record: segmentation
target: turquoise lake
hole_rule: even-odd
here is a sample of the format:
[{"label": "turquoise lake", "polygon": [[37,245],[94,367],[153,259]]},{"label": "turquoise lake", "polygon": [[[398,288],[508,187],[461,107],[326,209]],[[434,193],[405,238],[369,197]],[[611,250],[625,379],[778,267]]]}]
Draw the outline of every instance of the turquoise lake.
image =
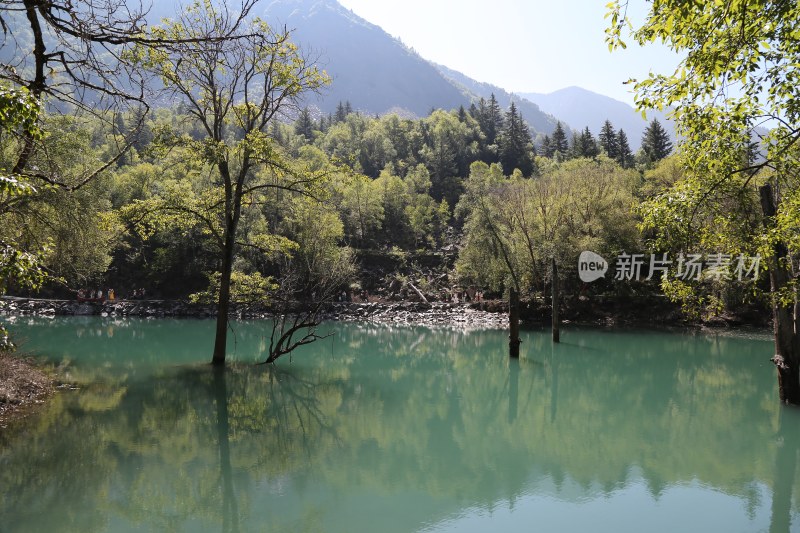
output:
[{"label": "turquoise lake", "polygon": [[546,330],[523,331],[520,361],[507,358],[507,333],[336,323],[322,325],[334,335],[280,359],[275,366],[255,365],[266,357],[268,321],[233,323],[228,371],[214,373],[209,364],[215,324],[204,320],[69,318],[4,318],[24,351],[56,367],[74,387],[61,389],[41,411],[0,431],[0,532],[255,531],[288,532],[762,532],[798,531],[800,411],[779,405],[771,339],[767,333],[692,333],[566,328],[560,345],[553,345]]}]

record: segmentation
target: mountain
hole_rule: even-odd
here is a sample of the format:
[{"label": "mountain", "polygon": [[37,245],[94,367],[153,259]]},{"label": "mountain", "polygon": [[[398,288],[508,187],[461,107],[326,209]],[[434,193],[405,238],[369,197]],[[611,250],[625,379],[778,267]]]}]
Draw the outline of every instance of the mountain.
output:
[{"label": "mountain", "polygon": [[[498,87],[480,83],[452,70],[440,67],[424,59],[380,28],[359,17],[333,0],[272,0],[260,15],[270,24],[286,25],[292,32],[292,40],[321,65],[333,78],[332,84],[309,102],[327,113],[333,112],[340,101],[349,101],[356,110],[378,114],[397,112],[424,117],[433,109],[440,108],[448,110],[468,106],[482,96],[487,98],[493,91],[504,109],[510,104],[512,96]],[[535,104],[514,99],[533,130],[548,133],[555,127],[556,119],[543,113]]]},{"label": "mountain", "polygon": [[626,133],[631,147],[634,151],[639,148],[644,131],[650,121],[654,118],[658,119],[675,142],[674,126],[665,113],[655,110],[647,111],[647,121],[630,105],[606,96],[578,87],[568,87],[548,94],[532,93],[522,93],[518,95],[536,104],[545,112],[554,115],[575,130],[581,130],[588,126],[593,135],[597,136],[606,119],[610,120],[616,130],[623,129]]},{"label": "mountain", "polygon": [[319,64],[333,77],[333,83],[324,92],[317,105],[325,112],[333,112],[340,101],[350,101],[354,108],[372,113],[384,113],[394,108],[404,109],[418,116],[427,115],[431,108],[453,109],[465,103],[465,95],[427,62],[376,26],[357,16],[333,0],[277,0],[267,5],[264,17],[270,24],[284,24],[292,31],[292,40],[313,57],[319,56]]},{"label": "mountain", "polygon": [[512,101],[516,104],[522,116],[536,132],[548,134],[555,129],[558,119],[553,116],[544,112],[539,106],[523,96],[510,93],[499,87],[486,83],[479,82],[442,65],[434,64],[439,71],[449,80],[459,86],[464,88],[465,92],[488,100],[493,93],[501,107],[506,110]]}]

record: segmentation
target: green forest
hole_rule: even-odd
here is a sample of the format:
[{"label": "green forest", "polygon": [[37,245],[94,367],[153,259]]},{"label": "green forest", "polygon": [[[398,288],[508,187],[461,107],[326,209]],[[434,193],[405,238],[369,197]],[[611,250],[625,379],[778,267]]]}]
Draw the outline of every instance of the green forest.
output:
[{"label": "green forest", "polygon": [[[611,254],[641,248],[634,205],[680,177],[674,159],[666,158],[671,143],[658,122],[651,123],[653,156],[645,148],[633,157],[622,132],[607,123],[598,140],[587,129],[569,139],[562,128],[536,146],[525,123],[513,106],[504,113],[493,99],[466,110],[436,110],[424,119],[365,116],[342,103],[339,114],[314,120],[305,108],[294,122],[272,121],[265,141],[283,166],[255,169],[258,181],[268,184],[245,199],[233,279],[243,291],[264,288],[287,276],[301,276],[307,295],[337,264],[352,265],[353,251],[374,250],[400,254],[439,250],[448,245],[459,254],[452,285],[474,284],[501,294],[515,274],[526,291],[540,290],[551,255],[571,265],[583,248]],[[4,240],[36,254],[49,278],[46,293],[65,296],[79,288],[114,287],[122,294],[143,286],[154,297],[202,296],[219,267],[215,176],[206,151],[208,140],[202,124],[180,105],[149,110],[144,117],[131,113],[90,120],[68,115],[44,114],[41,127],[48,132],[31,164],[51,167],[66,186],[49,186],[4,203]],[[83,185],[84,176],[127,141],[132,145],[116,161]],[[5,137],[4,154],[15,155],[14,134]],[[506,247],[514,270],[508,269],[499,246]],[[337,280],[344,285],[357,280],[353,270],[350,279]],[[309,182],[285,185],[303,177]]]},{"label": "green forest", "polygon": [[[787,25],[765,22],[793,20],[789,12],[756,13],[748,2],[739,7],[757,22],[740,37],[759,46],[727,47],[722,32],[712,53],[697,31],[723,31],[739,19],[713,9],[702,17],[686,12],[678,22],[666,7],[655,6],[646,23],[636,30],[625,18],[625,2],[609,6],[608,48],[623,48],[627,27],[639,45],[660,40],[687,56],[674,75],[653,74],[635,85],[640,110],[671,108],[680,141],[677,151],[661,123],[652,120],[635,155],[625,132],[607,120],[601,131],[571,130],[560,123],[550,135],[530,130],[514,103],[502,110],[494,96],[457,109],[434,109],[422,119],[365,114],[343,101],[332,115],[315,113],[309,103],[335,81],[292,41],[291,31],[250,15],[251,0],[237,13],[199,1],[158,25],[142,25],[145,12],[76,8],[52,2],[2,14],[4,25],[15,29],[16,56],[3,73],[0,91],[0,247],[0,292],[73,298],[80,289],[114,289],[117,294],[216,302],[218,317],[215,362],[224,360],[225,331],[231,302],[311,301],[315,306],[348,294],[383,293],[387,279],[369,279],[369,258],[392,257],[412,266],[388,275],[410,285],[418,297],[448,300],[466,286],[503,299],[512,289],[525,299],[548,296],[552,264],[558,265],[565,294],[667,295],[695,317],[706,317],[754,304],[781,310],[785,324],[794,324],[798,206],[796,175],[795,83],[779,74],[797,52]],[[610,259],[624,253],[763,257],[766,274],[742,281],[728,274],[679,278],[670,270],[651,282],[614,283],[611,276],[588,287],[578,279],[576,259],[586,249]],[[419,255],[439,255],[441,269],[433,273],[415,267]],[[797,342],[793,325],[784,350]]]}]

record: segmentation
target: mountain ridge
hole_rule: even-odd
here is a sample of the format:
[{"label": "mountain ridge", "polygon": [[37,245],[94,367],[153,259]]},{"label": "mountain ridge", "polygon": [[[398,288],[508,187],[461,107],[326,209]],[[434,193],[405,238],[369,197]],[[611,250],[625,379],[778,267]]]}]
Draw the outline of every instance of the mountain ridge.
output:
[{"label": "mountain ridge", "polygon": [[334,0],[272,0],[261,13],[268,22],[287,25],[293,32],[292,40],[303,48],[319,53],[324,61],[320,64],[333,78],[332,84],[320,95],[307,101],[326,113],[333,112],[340,101],[349,101],[355,109],[370,113],[382,114],[407,111],[410,115],[418,117],[426,116],[432,109],[455,109],[461,106],[468,107],[481,97],[488,98],[493,91],[504,109],[514,100],[534,132],[549,133],[555,128],[557,120],[543,112],[534,104],[523,100],[494,85],[479,82],[448,68],[429,61],[378,26],[360,17]]},{"label": "mountain ridge", "polygon": [[670,135],[671,141],[675,141],[674,125],[665,112],[654,110],[648,110],[646,119],[629,104],[578,86],[570,86],[548,93],[520,93],[521,96],[535,103],[544,111],[557,117],[572,129],[580,131],[588,126],[594,136],[598,135],[606,119],[610,120],[615,130],[624,129],[631,147],[634,151],[640,147],[643,134],[650,121],[658,119]]}]

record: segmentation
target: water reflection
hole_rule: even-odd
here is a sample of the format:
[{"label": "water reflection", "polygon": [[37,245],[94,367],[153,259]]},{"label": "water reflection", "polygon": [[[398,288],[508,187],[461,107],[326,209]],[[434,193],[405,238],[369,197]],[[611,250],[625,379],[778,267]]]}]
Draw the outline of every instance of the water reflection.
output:
[{"label": "water reflection", "polygon": [[[335,324],[337,335],[271,367],[248,365],[217,373],[196,361],[205,361],[203,321],[134,321],[116,326],[108,337],[108,324],[88,318],[80,338],[70,321],[50,323],[46,338],[35,321],[24,333],[34,351],[46,352],[86,379],[80,392],[62,393],[43,415],[0,436],[0,513],[15,531],[100,531],[137,528],[156,530],[396,531],[464,529],[522,530],[538,519],[555,530],[664,531],[752,530],[790,531],[797,516],[799,417],[796,411],[778,407],[768,339],[650,333],[570,332],[572,343],[553,346],[545,333],[527,332],[520,361],[509,360],[503,332],[468,333]],[[256,360],[264,324],[239,324],[236,348],[240,358]],[[703,517],[709,513],[725,517],[709,524]]]}]

